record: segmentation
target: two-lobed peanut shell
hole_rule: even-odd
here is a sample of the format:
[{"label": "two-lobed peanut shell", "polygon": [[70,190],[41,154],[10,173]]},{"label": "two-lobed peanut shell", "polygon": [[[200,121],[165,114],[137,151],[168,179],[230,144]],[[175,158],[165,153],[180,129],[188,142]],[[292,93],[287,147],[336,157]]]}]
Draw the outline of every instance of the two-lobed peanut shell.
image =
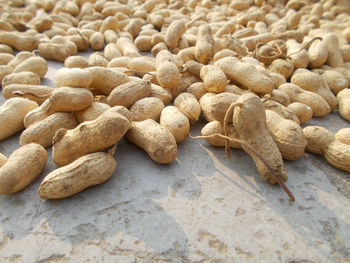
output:
[{"label": "two-lobed peanut shell", "polygon": [[41,174],[44,169],[47,159],[47,153],[45,149],[38,144],[30,143],[19,148],[14,152],[10,156],[7,161],[0,169],[0,194],[13,194],[25,188]]},{"label": "two-lobed peanut shell", "polygon": [[77,126],[77,122],[75,118],[71,113],[57,112],[40,121],[38,121],[31,125],[26,129],[23,132],[20,137],[20,145],[24,145],[30,143],[35,143],[39,144],[45,148],[52,145],[52,141],[55,135],[56,131],[62,128],[68,129],[72,129]]},{"label": "two-lobed peanut shell", "polygon": [[116,162],[114,158],[108,154],[103,152],[97,152],[82,156],[73,162],[65,166],[59,168],[48,174],[41,183],[38,191],[39,195],[42,199],[55,199],[66,198],[84,190],[85,189],[94,185],[101,184],[110,178],[116,169]]},{"label": "two-lobed peanut shell", "polygon": [[149,156],[156,162],[164,164],[168,164],[174,161],[177,155],[177,146],[176,141],[172,133],[166,128],[162,126],[155,121],[150,119],[139,122],[133,122],[130,129],[126,135],[126,139],[146,151]]},{"label": "two-lobed peanut shell", "polygon": [[53,148],[52,153],[54,162],[59,166],[67,165],[82,156],[93,152],[97,152],[105,149],[117,143],[124,135],[130,127],[131,123],[129,118],[130,116],[125,117],[119,108],[112,108],[104,112],[97,118],[95,120],[83,122],[74,129],[70,130],[65,129],[61,129],[57,131],[53,140]]}]

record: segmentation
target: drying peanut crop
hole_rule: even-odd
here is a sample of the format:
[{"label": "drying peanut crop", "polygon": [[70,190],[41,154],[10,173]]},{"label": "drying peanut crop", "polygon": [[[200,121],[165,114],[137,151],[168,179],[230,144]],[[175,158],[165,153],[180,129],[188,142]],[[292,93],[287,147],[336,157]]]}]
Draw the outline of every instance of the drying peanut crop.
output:
[{"label": "drying peanut crop", "polygon": [[[43,169],[47,158],[32,160],[36,155],[27,153],[31,146],[45,156],[43,147],[52,147],[52,159],[60,167],[44,178],[39,191],[39,196],[46,199],[68,197],[90,186],[104,182],[114,173],[116,166],[113,156],[115,148],[109,154],[103,153],[124,137],[144,150],[153,161],[164,164],[173,162],[182,143],[188,143],[185,137],[202,138],[212,145],[225,148],[229,158],[229,146],[244,150],[251,156],[262,179],[272,184],[280,184],[293,202],[294,198],[284,183],[288,179],[283,160],[297,161],[306,151],[324,155],[329,164],[349,172],[348,144],[342,141],[350,141],[343,132],[340,140],[332,133],[318,127],[307,127],[310,118],[319,118],[338,110],[340,115],[349,122],[350,44],[350,0],[289,0],[232,0],[170,0],[118,0],[0,0],[0,79],[3,97],[8,100],[0,107],[0,140],[4,140],[17,132],[21,132],[20,141],[21,147],[8,158],[1,155],[0,180],[6,187],[1,193],[12,194],[26,187]],[[47,59],[62,62],[62,68],[56,71],[52,87],[40,85],[48,70]],[[204,118],[208,123],[202,130],[202,136],[194,137],[190,136],[190,125]],[[23,180],[14,163],[19,163],[32,174],[29,179]],[[88,58],[79,55],[79,51],[91,50]],[[100,174],[97,179],[90,167]],[[33,169],[36,162],[41,164],[39,168]]]}]

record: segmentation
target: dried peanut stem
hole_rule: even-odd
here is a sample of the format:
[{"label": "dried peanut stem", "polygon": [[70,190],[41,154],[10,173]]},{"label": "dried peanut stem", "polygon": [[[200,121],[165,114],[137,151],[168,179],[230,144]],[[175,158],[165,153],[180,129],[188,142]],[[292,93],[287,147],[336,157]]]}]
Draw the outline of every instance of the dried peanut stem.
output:
[{"label": "dried peanut stem", "polygon": [[117,146],[117,144],[114,144],[112,148],[108,151],[109,156],[113,156],[115,154]]},{"label": "dried peanut stem", "polygon": [[286,58],[290,58],[291,56],[296,54],[303,50],[305,48],[313,42],[313,41],[318,40],[322,40],[322,38],[320,37],[316,37],[312,39],[306,43],[302,45],[302,47],[297,51],[293,53],[288,55]]},{"label": "dried peanut stem", "polygon": [[90,45],[90,43],[88,43],[84,37],[80,32],[79,30],[78,32],[77,32],[84,42],[85,44]]},{"label": "dried peanut stem", "polygon": [[261,99],[262,103],[264,103],[269,100],[271,99],[271,95],[270,94],[266,94],[262,100]]},{"label": "dried peanut stem", "polygon": [[193,23],[199,20],[205,16],[203,15],[202,15],[198,16],[198,17],[191,20],[188,24],[187,26],[186,24],[186,29],[190,27]]},{"label": "dried peanut stem", "polygon": [[[227,138],[228,133],[227,130],[227,124],[229,115],[232,113],[235,106],[240,106],[244,105],[241,103],[235,102],[230,105],[230,106],[227,110],[225,114],[224,121],[224,133]],[[229,144],[229,140],[226,139],[225,142],[225,153],[227,158],[230,158]]]},{"label": "dried peanut stem", "polygon": [[195,139],[204,139],[211,138],[217,136],[221,138],[226,139],[226,141],[233,141],[239,143],[243,146],[244,146],[254,153],[266,166],[270,171],[278,183],[286,193],[291,201],[295,201],[295,199],[293,195],[290,191],[281,180],[279,177],[268,163],[260,153],[256,151],[253,147],[249,145],[246,141],[234,138],[231,138],[227,136],[217,133],[207,136],[198,136],[194,137],[191,135],[189,135],[190,138]]}]

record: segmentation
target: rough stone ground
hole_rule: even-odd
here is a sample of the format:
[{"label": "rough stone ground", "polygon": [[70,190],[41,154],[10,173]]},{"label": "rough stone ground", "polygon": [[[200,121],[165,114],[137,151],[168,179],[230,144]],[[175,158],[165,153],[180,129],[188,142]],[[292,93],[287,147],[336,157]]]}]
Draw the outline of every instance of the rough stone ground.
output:
[{"label": "rough stone ground", "polygon": [[[285,163],[289,178],[287,185],[297,199],[291,204],[280,187],[267,184],[258,177],[253,161],[244,151],[232,150],[231,160],[225,159],[224,149],[210,146],[203,140],[194,140],[187,138],[179,147],[178,159],[172,165],[160,165],[155,163],[141,150],[124,140],[119,143],[115,157],[117,161],[117,170],[110,180],[103,184],[89,189],[70,198],[56,201],[45,201],[40,199],[37,193],[38,187],[44,176],[55,168],[50,156],[45,172],[29,187],[14,196],[0,196],[0,262],[216,262],[350,262],[350,174],[331,167],[319,156],[306,154],[298,161]],[[321,125],[333,131],[350,126],[335,112],[322,119],[309,121],[309,125]],[[18,134],[0,143],[0,152],[9,156],[18,146]],[[44,83],[50,83],[55,70],[62,65],[52,62]],[[192,126],[192,134],[198,136],[204,121]],[[1,96],[0,105],[5,101]]]}]

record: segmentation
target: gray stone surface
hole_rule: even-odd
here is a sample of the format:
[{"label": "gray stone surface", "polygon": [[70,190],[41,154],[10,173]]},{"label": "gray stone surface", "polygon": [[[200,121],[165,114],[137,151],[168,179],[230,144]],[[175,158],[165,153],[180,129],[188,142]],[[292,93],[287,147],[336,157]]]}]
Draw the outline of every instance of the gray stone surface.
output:
[{"label": "gray stone surface", "polygon": [[[292,204],[279,186],[272,186],[260,179],[251,158],[244,151],[232,150],[231,160],[226,159],[223,148],[212,147],[204,141],[187,138],[178,148],[179,152],[177,160],[169,165],[156,164],[140,149],[124,140],[119,143],[116,151],[117,168],[115,174],[106,183],[86,190],[70,198],[54,201],[42,201],[37,194],[38,187],[45,175],[56,168],[51,159],[51,150],[48,150],[49,160],[45,170],[28,188],[13,196],[0,196],[0,262],[350,262],[350,175],[330,166],[321,157],[306,153],[299,161],[284,163],[289,177],[287,184],[297,200]],[[314,119],[308,124],[325,126],[333,131],[350,126],[335,112],[322,119]],[[0,152],[8,156],[19,146],[19,134],[0,142]],[[50,62],[50,69],[44,82],[49,84],[56,69],[62,65]],[[199,136],[203,121],[192,126],[191,133]],[[1,96],[0,105],[5,101]]]}]

